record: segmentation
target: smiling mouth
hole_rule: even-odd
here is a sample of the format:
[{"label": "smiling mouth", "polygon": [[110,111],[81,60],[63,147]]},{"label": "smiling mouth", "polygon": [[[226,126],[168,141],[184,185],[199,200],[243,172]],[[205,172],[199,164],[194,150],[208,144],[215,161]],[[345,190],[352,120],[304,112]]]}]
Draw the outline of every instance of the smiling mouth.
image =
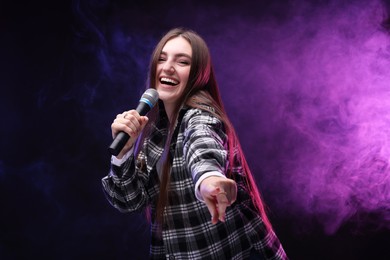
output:
[{"label": "smiling mouth", "polygon": [[179,82],[173,79],[164,77],[161,77],[160,79],[160,83],[172,86],[175,86],[179,84]]}]

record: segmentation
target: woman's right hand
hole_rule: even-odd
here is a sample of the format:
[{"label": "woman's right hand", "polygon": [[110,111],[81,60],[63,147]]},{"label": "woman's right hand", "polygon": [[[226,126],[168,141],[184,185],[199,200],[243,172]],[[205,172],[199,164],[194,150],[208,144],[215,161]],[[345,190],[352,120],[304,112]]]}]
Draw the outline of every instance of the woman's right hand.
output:
[{"label": "woman's right hand", "polygon": [[117,115],[111,126],[112,136],[114,139],[119,132],[123,132],[127,133],[130,137],[129,139],[121,151],[116,157],[120,159],[129,151],[134,144],[137,138],[148,122],[148,118],[145,116],[140,116],[136,110],[129,110]]}]

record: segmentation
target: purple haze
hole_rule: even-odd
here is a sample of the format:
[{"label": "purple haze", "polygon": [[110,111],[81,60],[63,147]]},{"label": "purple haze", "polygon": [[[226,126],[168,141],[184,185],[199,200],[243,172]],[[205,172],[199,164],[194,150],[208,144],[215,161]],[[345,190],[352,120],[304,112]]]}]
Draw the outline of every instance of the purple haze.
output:
[{"label": "purple haze", "polygon": [[[225,105],[239,135],[249,163],[272,214],[287,218],[296,217],[297,230],[310,229],[309,219],[319,223],[327,234],[334,234],[345,222],[368,223],[376,228],[390,228],[390,173],[389,168],[390,148],[389,144],[390,130],[390,47],[389,36],[380,25],[386,14],[385,5],[380,1],[335,1],[318,4],[302,1],[286,4],[276,2],[272,5],[247,3],[239,9],[227,4],[224,8],[212,3],[189,6],[189,2],[183,2],[181,8],[194,10],[190,20],[184,12],[175,12],[175,22],[179,25],[172,25],[170,15],[157,13],[143,28],[132,29],[134,14],[116,9],[116,23],[111,24],[108,42],[112,51],[105,52],[104,43],[100,44],[103,50],[98,56],[103,65],[102,70],[115,83],[109,93],[128,93],[114,97],[120,112],[129,101],[130,96],[135,102],[139,95],[134,95],[134,86],[140,86],[144,79],[151,51],[159,36],[169,28],[180,25],[192,28],[201,34],[209,45]],[[116,113],[103,106],[100,114],[110,114],[109,119]],[[252,11],[247,15],[240,14],[241,10]],[[149,32],[151,23],[157,33]],[[129,26],[126,30],[126,20]]]},{"label": "purple haze", "polygon": [[385,10],[379,1],[361,1],[353,4],[330,4],[319,7],[292,5],[289,17],[283,21],[275,19],[261,19],[257,22],[253,21],[232,19],[226,23],[219,34],[206,37],[212,51],[225,103],[237,129],[251,166],[261,186],[265,198],[280,207],[280,216],[287,212],[303,219],[313,216],[322,226],[327,234],[335,233],[345,221],[372,214],[376,214],[376,227],[390,227],[390,172],[389,168],[390,148],[390,46],[389,36],[380,26]]}]

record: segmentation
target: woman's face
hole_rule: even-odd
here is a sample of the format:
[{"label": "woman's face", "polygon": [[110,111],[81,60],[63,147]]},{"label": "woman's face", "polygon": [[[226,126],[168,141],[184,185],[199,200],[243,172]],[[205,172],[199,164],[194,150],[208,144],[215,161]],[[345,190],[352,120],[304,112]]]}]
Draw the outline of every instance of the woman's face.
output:
[{"label": "woman's face", "polygon": [[172,109],[176,104],[176,103],[181,96],[187,84],[191,66],[192,48],[188,41],[182,37],[177,37],[168,41],[163,48],[158,61],[156,69],[156,83],[155,87],[159,94],[159,98],[163,101],[166,108]]}]

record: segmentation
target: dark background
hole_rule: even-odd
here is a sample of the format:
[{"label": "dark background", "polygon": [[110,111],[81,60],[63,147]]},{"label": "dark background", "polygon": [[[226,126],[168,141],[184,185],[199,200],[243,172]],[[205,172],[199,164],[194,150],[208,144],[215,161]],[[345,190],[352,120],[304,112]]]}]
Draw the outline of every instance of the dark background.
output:
[{"label": "dark background", "polygon": [[0,110],[2,122],[0,138],[0,194],[1,198],[0,259],[46,258],[55,259],[147,259],[149,230],[143,214],[121,214],[110,206],[103,196],[100,181],[108,172],[110,157],[106,149],[111,140],[110,125],[116,114],[135,107],[144,88],[150,54],[158,40],[167,30],[177,26],[189,27],[201,34],[209,44],[225,104],[242,142],[243,147],[270,211],[270,218],[278,235],[291,259],[390,259],[390,197],[387,142],[389,138],[387,114],[390,108],[387,103],[390,51],[388,28],[389,1],[193,1],[85,1],[1,1],[0,6],[0,75],[1,83]]}]

